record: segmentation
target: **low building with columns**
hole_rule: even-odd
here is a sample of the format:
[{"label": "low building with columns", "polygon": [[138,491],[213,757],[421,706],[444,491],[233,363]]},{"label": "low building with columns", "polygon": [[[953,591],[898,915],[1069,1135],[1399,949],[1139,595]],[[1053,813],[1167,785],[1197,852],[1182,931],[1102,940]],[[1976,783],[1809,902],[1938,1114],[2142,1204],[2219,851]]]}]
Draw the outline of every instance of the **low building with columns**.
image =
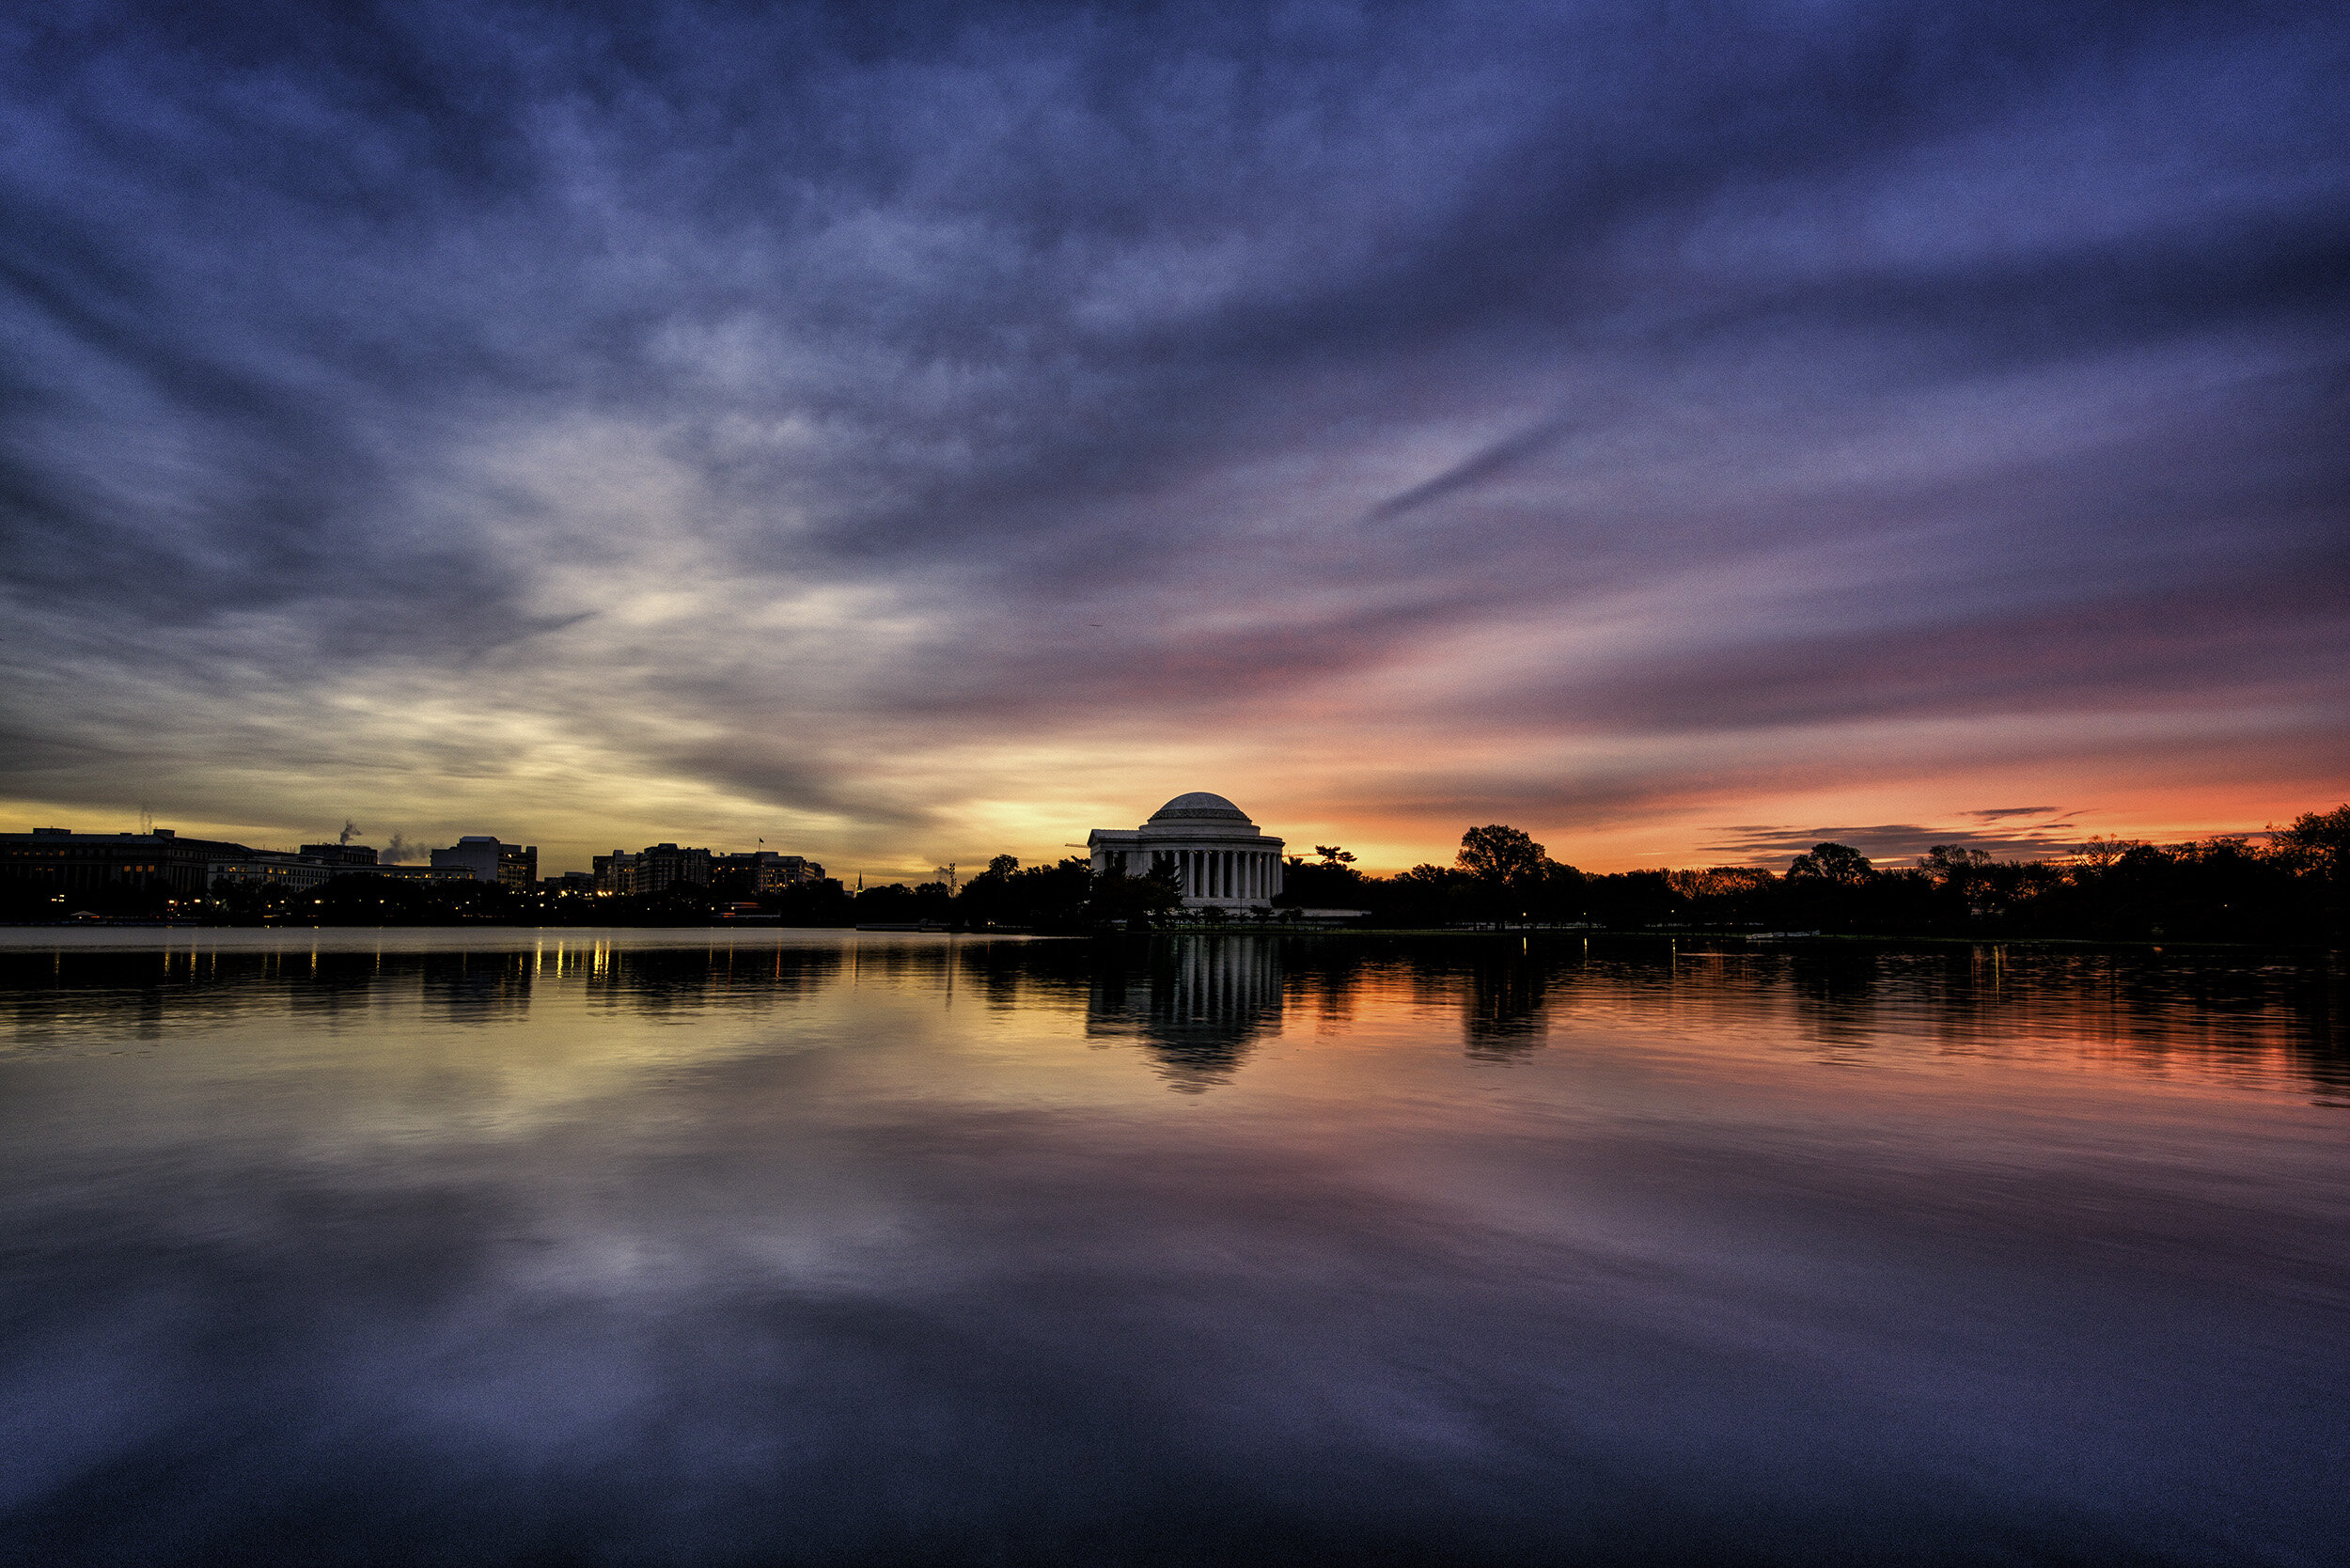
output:
[{"label": "low building with columns", "polygon": [[1263,911],[1282,889],[1282,839],[1260,833],[1245,813],[1227,799],[1209,792],[1191,792],[1175,797],[1135,830],[1096,829],[1088,837],[1092,867],[1098,873],[1117,864],[1130,876],[1147,875],[1159,864],[1171,862],[1181,877],[1185,907]]}]

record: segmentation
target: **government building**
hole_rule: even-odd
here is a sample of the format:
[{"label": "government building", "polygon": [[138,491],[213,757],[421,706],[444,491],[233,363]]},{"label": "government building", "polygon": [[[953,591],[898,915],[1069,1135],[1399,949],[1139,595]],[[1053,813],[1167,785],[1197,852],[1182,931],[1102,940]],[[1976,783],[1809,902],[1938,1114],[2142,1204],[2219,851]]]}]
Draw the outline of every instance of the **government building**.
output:
[{"label": "government building", "polygon": [[1209,792],[1190,792],[1169,801],[1136,830],[1096,829],[1088,836],[1092,868],[1098,873],[1117,865],[1129,876],[1146,876],[1158,865],[1171,862],[1180,875],[1185,907],[1265,911],[1282,888],[1282,839],[1260,833],[1245,813],[1227,799]]}]

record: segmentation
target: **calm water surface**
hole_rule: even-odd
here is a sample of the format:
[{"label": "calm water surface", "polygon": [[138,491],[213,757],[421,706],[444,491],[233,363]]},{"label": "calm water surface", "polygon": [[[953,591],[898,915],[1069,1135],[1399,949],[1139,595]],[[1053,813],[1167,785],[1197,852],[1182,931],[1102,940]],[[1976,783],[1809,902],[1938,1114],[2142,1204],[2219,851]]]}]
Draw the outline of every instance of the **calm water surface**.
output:
[{"label": "calm water surface", "polygon": [[23,1562],[2343,1562],[2350,1546],[2350,1076],[2340,960],[2147,954],[1682,952],[1564,942],[1178,938],[1131,945],[791,933],[0,933],[0,1558]]}]

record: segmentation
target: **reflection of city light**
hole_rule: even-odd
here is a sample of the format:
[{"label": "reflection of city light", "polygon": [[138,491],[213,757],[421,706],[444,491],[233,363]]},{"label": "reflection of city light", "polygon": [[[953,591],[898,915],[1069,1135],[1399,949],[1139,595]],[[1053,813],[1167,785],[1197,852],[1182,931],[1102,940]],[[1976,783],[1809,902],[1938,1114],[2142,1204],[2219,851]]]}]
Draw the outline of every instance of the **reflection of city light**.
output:
[{"label": "reflection of city light", "polygon": [[[143,955],[56,945],[0,956],[27,980],[0,1001],[17,1036],[102,1028],[116,964],[145,965],[140,992],[155,1018],[197,1022],[275,989],[299,1006],[360,1007],[449,1026],[562,1025],[567,1005],[697,1025],[658,1037],[662,1053],[744,1049],[743,1037],[715,1026],[725,1012],[821,1005],[843,1018],[958,997],[955,1018],[985,1026],[1010,1016],[1128,1047],[1170,1087],[1200,1090],[1237,1079],[1276,1036],[1321,1039],[1402,1027],[1495,1065],[1529,1061],[1564,1033],[1667,1027],[1698,1050],[1740,1053],[1763,1037],[1841,1066],[1967,1058],[2053,1060],[2166,1078],[2338,1093],[2350,1085],[2338,1035],[2339,982],[2306,967],[1984,947],[1924,953],[1858,949],[1732,949],[1528,938],[1423,943],[1301,939],[1272,934],[1171,934],[1128,943],[1080,944],[781,936],[776,942],[540,937],[451,950],[438,933],[305,933],[294,941],[262,933],[165,938]],[[655,1037],[621,1029],[606,1037],[614,1070]]]}]

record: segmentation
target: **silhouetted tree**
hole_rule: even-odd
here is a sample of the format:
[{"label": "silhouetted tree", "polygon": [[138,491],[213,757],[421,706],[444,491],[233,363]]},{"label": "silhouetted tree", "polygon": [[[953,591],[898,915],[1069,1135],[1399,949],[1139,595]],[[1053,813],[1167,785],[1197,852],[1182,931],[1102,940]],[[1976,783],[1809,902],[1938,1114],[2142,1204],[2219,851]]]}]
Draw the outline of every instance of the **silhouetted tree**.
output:
[{"label": "silhouetted tree", "polygon": [[2288,828],[2277,832],[2271,839],[2272,847],[2296,871],[2323,875],[2338,887],[2350,879],[2350,805],[2343,805],[2328,812],[2310,812],[2297,817]]},{"label": "silhouetted tree", "polygon": [[1458,869],[1423,863],[1385,881],[1381,888],[1380,913],[1394,923],[1405,925],[1437,925],[1466,917],[1470,878]]},{"label": "silhouetted tree", "polygon": [[842,881],[829,878],[792,884],[762,895],[759,901],[763,910],[776,914],[783,924],[807,927],[835,927],[854,924],[854,903]]},{"label": "silhouetted tree", "polygon": [[1041,930],[1073,930],[1083,923],[1092,880],[1089,861],[1083,857],[1065,858],[1055,865],[1022,870],[1017,859],[1005,854],[991,860],[987,870],[965,884],[955,902],[956,920],[973,930],[1008,925]]},{"label": "silhouetted tree", "polygon": [[1919,869],[1937,884],[1953,881],[1964,882],[1970,880],[1982,868],[1990,863],[1991,858],[1987,852],[1979,849],[1949,845],[1934,845],[1919,860]]},{"label": "silhouetted tree", "polygon": [[1462,839],[1456,863],[1480,881],[1510,887],[1529,885],[1539,876],[1546,855],[1543,847],[1524,831],[1499,823],[1467,829]]},{"label": "silhouetted tree", "polygon": [[1815,844],[1810,852],[1794,856],[1787,874],[1791,881],[1815,880],[1841,886],[1852,887],[1866,884],[1874,873],[1871,861],[1851,846],[1830,841]]},{"label": "silhouetted tree", "polygon": [[1301,856],[1289,856],[1285,870],[1282,893],[1273,901],[1277,908],[1364,908],[1372,906],[1374,879],[1368,878],[1352,864],[1356,857],[1337,846],[1315,846],[1321,860],[1309,863]]},{"label": "silhouetted tree", "polygon": [[2141,847],[2140,841],[2111,836],[2093,836],[2078,847],[2076,852],[2082,862],[2099,870],[2108,867],[2132,849]]},{"label": "silhouetted tree", "polygon": [[1181,908],[1183,900],[1180,873],[1170,856],[1160,856],[1150,871],[1140,876],[1130,876],[1117,861],[1092,877],[1084,909],[1085,919],[1093,924],[1135,923],[1156,925],[1167,912]]},{"label": "silhouetted tree", "polygon": [[1484,917],[1506,920],[1531,917],[1550,863],[1543,846],[1522,830],[1500,823],[1470,828],[1464,834],[1455,862],[1472,879],[1474,912]]}]

